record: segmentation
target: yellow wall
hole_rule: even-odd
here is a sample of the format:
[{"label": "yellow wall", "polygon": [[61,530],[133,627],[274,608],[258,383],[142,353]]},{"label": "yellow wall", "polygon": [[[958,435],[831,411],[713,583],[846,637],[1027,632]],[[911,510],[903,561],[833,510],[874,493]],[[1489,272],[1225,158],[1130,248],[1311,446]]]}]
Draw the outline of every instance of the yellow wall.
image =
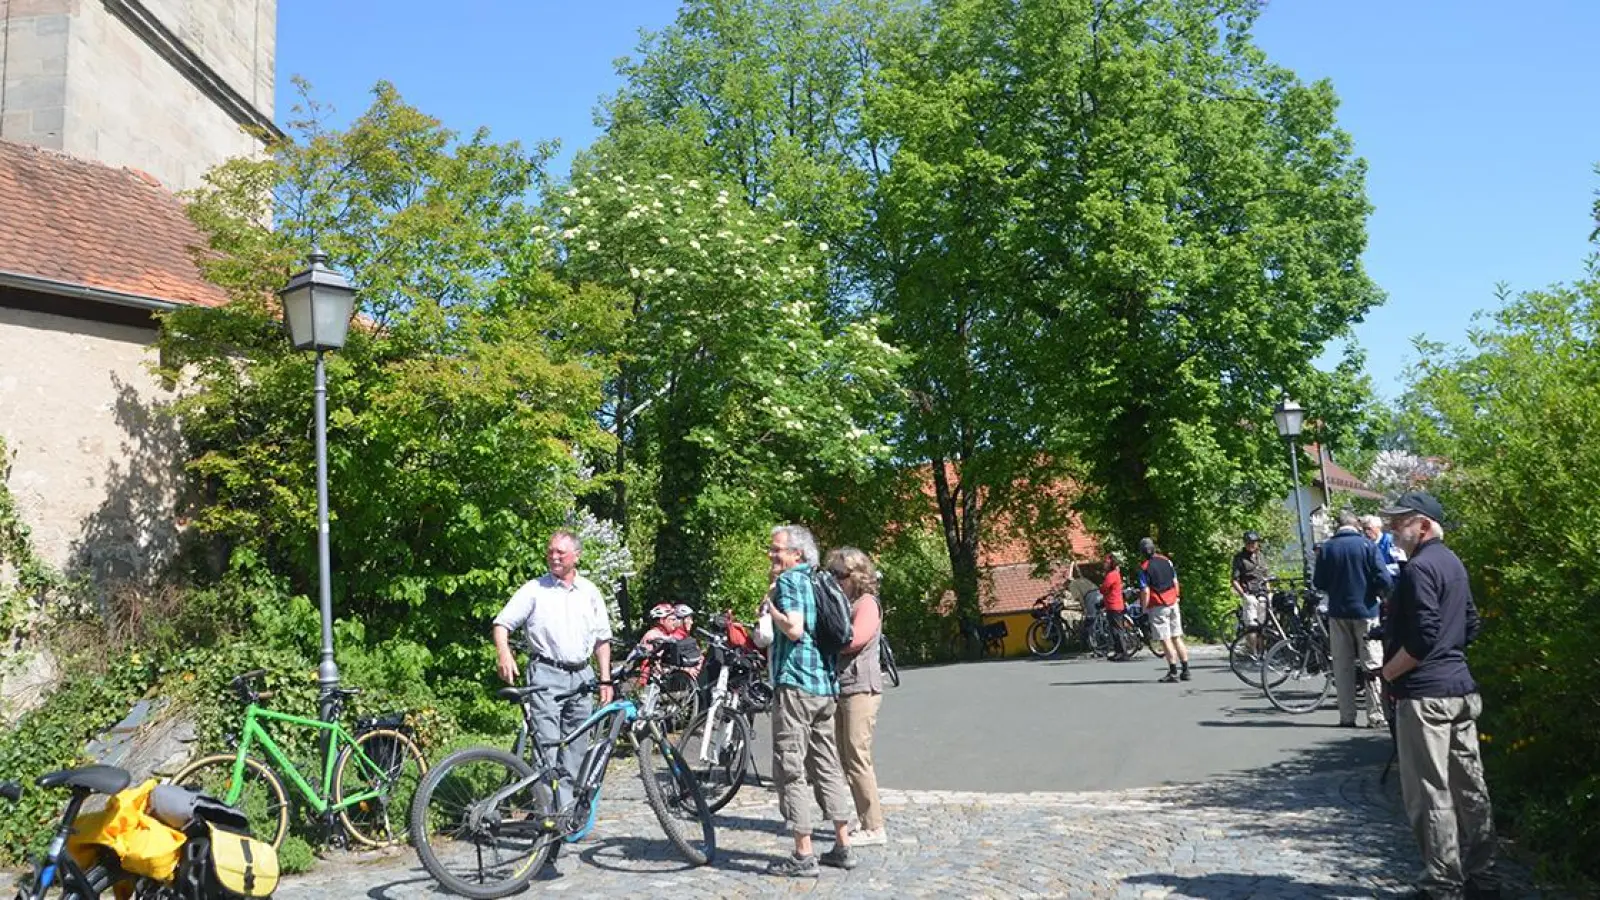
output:
[{"label": "yellow wall", "polygon": [[1004,644],[1006,657],[1027,656],[1029,652],[1026,641],[1026,633],[1033,620],[1032,612],[1023,612],[1000,614],[985,614],[981,617],[985,625],[995,622],[1002,621],[1006,623],[1008,631]]}]

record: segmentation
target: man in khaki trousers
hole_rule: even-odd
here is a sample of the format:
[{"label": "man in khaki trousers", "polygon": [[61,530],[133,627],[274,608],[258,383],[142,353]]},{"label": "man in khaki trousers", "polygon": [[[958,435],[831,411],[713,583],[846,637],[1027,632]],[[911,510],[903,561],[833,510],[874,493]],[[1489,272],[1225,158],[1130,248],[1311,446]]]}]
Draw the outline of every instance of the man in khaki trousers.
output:
[{"label": "man in khaki trousers", "polygon": [[1385,633],[1385,663],[1382,675],[1396,701],[1396,737],[1400,778],[1406,812],[1421,851],[1423,870],[1415,897],[1433,900],[1484,900],[1501,896],[1495,865],[1495,841],[1490,802],[1479,753],[1476,720],[1483,706],[1463,651],[1478,632],[1479,621],[1465,569],[1458,557],[1442,543],[1442,509],[1436,499],[1426,492],[1410,492],[1380,512],[1387,518],[1396,543],[1409,557],[1394,594]]}]

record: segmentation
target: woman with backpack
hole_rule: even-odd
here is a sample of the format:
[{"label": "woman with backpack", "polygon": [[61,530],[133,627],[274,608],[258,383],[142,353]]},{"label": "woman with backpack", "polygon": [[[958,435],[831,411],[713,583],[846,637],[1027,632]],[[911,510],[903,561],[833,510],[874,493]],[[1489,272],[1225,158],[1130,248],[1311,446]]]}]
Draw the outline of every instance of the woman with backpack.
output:
[{"label": "woman with backpack", "polygon": [[846,781],[851,789],[859,825],[851,834],[852,846],[878,846],[887,842],[872,756],[872,743],[884,687],[878,646],[882,619],[875,566],[868,555],[855,547],[841,547],[829,552],[825,567],[842,587],[852,606],[852,637],[838,657],[839,697],[836,719],[837,743]]}]

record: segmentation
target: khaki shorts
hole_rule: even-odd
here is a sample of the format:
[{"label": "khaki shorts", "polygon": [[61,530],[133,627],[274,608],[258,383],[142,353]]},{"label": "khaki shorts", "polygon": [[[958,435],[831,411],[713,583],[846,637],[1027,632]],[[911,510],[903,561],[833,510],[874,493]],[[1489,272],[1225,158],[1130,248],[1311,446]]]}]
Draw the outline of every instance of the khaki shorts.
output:
[{"label": "khaki shorts", "polygon": [[1252,595],[1248,594],[1240,599],[1241,611],[1241,618],[1246,626],[1260,625],[1265,619],[1265,615],[1268,603],[1268,597],[1264,595]]},{"label": "khaki shorts", "polygon": [[1152,606],[1148,608],[1148,616],[1152,631],[1156,639],[1161,640],[1172,638],[1180,638],[1183,634],[1179,606],[1175,604],[1168,606]]}]

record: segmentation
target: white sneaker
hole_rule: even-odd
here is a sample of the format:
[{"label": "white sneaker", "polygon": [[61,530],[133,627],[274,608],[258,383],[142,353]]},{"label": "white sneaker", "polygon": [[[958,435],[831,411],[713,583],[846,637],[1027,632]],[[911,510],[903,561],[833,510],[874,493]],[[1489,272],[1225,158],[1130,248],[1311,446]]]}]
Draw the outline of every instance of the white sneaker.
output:
[{"label": "white sneaker", "polygon": [[887,844],[886,828],[864,829],[856,830],[851,833],[850,841],[851,847],[880,846]]}]

